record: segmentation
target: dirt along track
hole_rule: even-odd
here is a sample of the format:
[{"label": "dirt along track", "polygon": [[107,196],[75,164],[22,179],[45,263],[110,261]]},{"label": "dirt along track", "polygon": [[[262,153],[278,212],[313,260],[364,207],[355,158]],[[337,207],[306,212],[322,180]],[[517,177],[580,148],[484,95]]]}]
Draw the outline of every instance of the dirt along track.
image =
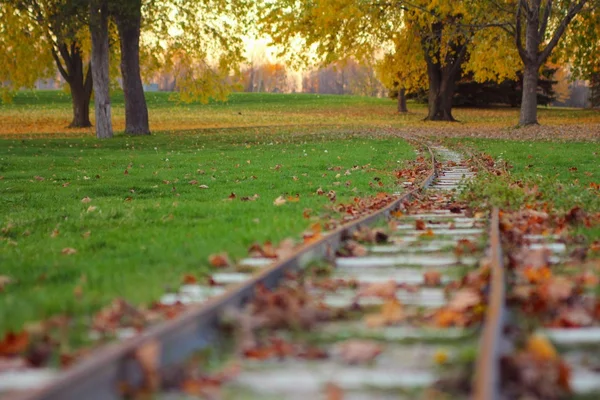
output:
[{"label": "dirt along track", "polygon": [[[437,178],[432,170],[421,183],[427,190],[416,189],[397,198],[382,208],[298,249],[278,261],[258,257],[242,260],[235,268],[212,275],[211,286],[187,285],[160,300],[165,303],[190,305],[180,317],[100,350],[44,385],[15,393],[14,399],[104,399],[134,397],[151,392],[162,398],[185,398],[189,396],[239,399],[297,398],[358,399],[467,398],[490,399],[498,397],[500,324],[504,313],[502,257],[498,239],[498,215],[473,212],[454,198],[466,181],[476,174],[461,154],[438,146],[431,149],[437,156]],[[489,232],[496,242],[491,246]]]}]

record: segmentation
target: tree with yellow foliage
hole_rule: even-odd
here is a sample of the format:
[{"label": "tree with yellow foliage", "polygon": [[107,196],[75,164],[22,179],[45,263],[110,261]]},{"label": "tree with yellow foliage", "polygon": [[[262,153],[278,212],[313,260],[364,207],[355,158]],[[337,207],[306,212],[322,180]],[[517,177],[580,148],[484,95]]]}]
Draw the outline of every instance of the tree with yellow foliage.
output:
[{"label": "tree with yellow foliage", "polygon": [[[360,59],[379,49],[389,54],[382,67],[389,75],[390,79],[398,81],[405,90],[422,84],[425,71],[429,95],[427,120],[453,121],[452,102],[456,82],[464,70],[474,71],[476,79],[487,80],[491,79],[500,80],[514,77],[517,67],[518,56],[510,42],[510,36],[507,32],[509,23],[504,14],[485,2],[438,0],[403,0],[358,2],[353,0],[324,0],[314,1],[277,0],[261,5],[261,27],[263,32],[271,36],[275,45],[283,46],[283,51],[297,61],[306,62],[314,54],[324,64],[351,56]],[[484,56],[504,54],[511,53],[510,57],[500,58],[490,63],[483,61]],[[289,45],[299,41],[304,50],[303,54],[297,54],[297,47]]]}]

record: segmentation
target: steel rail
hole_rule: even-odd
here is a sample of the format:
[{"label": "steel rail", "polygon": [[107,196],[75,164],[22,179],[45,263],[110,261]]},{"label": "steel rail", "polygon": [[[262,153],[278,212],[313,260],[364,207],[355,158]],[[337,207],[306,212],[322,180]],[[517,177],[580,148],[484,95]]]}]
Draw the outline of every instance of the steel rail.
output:
[{"label": "steel rail", "polygon": [[480,339],[478,358],[476,362],[476,371],[474,384],[473,399],[478,400],[500,400],[500,373],[499,368],[503,337],[503,330],[505,315],[505,273],[503,265],[503,255],[501,245],[499,226],[499,209],[493,208],[490,229],[490,264],[491,272],[489,288],[488,306],[482,335]]},{"label": "steel rail", "polygon": [[302,246],[288,257],[257,273],[247,281],[241,283],[200,305],[194,306],[177,318],[151,327],[133,338],[101,347],[71,368],[61,373],[55,380],[43,387],[15,394],[6,398],[12,400],[109,400],[122,398],[119,387],[123,382],[137,388],[142,384],[147,374],[138,359],[139,351],[150,347],[155,353],[157,370],[175,365],[184,361],[194,352],[207,347],[218,338],[220,318],[224,311],[232,307],[240,307],[253,297],[255,287],[260,284],[270,288],[275,287],[287,272],[300,269],[313,260],[331,256],[349,234],[363,226],[371,225],[380,220],[389,217],[390,213],[398,209],[403,202],[413,197],[432,183],[436,176],[436,161],[433,151],[426,145],[430,156],[431,168],[429,174],[418,187],[402,195],[385,207],[350,223],[344,225],[329,233],[319,240]]}]

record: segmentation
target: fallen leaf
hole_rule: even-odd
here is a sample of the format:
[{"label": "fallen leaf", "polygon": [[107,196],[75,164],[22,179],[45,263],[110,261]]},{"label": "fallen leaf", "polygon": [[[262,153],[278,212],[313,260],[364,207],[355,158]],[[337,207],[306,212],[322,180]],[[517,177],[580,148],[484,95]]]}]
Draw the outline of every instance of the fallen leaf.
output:
[{"label": "fallen leaf", "polygon": [[87,203],[91,202],[91,198],[90,198],[86,196],[87,197],[85,197],[80,201],[85,204],[86,203]]},{"label": "fallen leaf", "polygon": [[360,287],[357,294],[357,297],[378,297],[386,299],[395,298],[397,290],[397,284],[394,280],[390,280],[382,283],[370,283]]},{"label": "fallen leaf", "polygon": [[208,260],[211,266],[215,267],[216,268],[225,268],[231,266],[232,264],[227,253],[219,253],[217,254],[213,254],[209,256]]},{"label": "fallen leaf", "polygon": [[273,204],[276,206],[280,206],[286,203],[286,199],[282,196],[280,196],[274,200]]},{"label": "fallen leaf", "polygon": [[550,341],[544,336],[540,334],[534,334],[529,337],[526,343],[525,348],[526,351],[531,353],[537,357],[544,360],[556,360],[558,357],[556,350]]},{"label": "fallen leaf", "polygon": [[197,283],[197,279],[194,275],[190,274],[185,274],[187,275],[184,275],[182,280],[184,284],[193,284]]},{"label": "fallen leaf", "polygon": [[351,339],[340,343],[335,346],[337,352],[342,361],[350,365],[359,364],[364,364],[372,362],[383,350],[383,346],[379,342],[367,340],[355,339]]},{"label": "fallen leaf", "polygon": [[204,184],[197,186],[202,189],[209,189],[209,187],[207,185]]},{"label": "fallen leaf", "polygon": [[448,304],[448,309],[459,312],[462,312],[481,303],[482,301],[481,295],[473,289],[469,288],[463,288],[456,292]]},{"label": "fallen leaf", "polygon": [[341,388],[337,385],[335,383],[329,382],[326,384],[325,391],[325,400],[343,400],[343,392]]},{"label": "fallen leaf", "polygon": [[159,366],[161,353],[161,346],[159,342],[155,340],[149,340],[139,346],[135,351],[135,359],[137,360],[142,371],[143,383],[144,389],[152,393],[156,392],[159,388],[160,384]]},{"label": "fallen leaf", "polygon": [[0,342],[0,356],[14,356],[25,351],[29,345],[29,335],[27,331],[24,330],[18,333],[15,333],[11,331],[7,332],[4,337]]},{"label": "fallen leaf", "polygon": [[7,276],[3,275],[0,275],[0,292],[4,290],[5,286],[13,282],[11,278]]},{"label": "fallen leaf", "polygon": [[406,317],[401,303],[396,298],[392,298],[385,301],[379,313],[371,314],[365,316],[365,323],[370,328],[376,328],[396,324],[402,321]]},{"label": "fallen leaf", "polygon": [[426,271],[424,274],[424,285],[427,286],[437,286],[441,285],[441,274],[440,272],[435,270],[430,270],[432,271]]},{"label": "fallen leaf", "polygon": [[61,252],[61,254],[66,255],[72,255],[78,252],[77,251],[77,250],[73,248],[64,248]]},{"label": "fallen leaf", "polygon": [[50,236],[51,238],[55,238],[59,236],[60,231],[58,229],[54,229],[51,234]]},{"label": "fallen leaf", "polygon": [[448,356],[448,352],[445,350],[437,350],[434,355],[434,362],[439,365],[442,365],[446,363],[449,357]]},{"label": "fallen leaf", "polygon": [[426,228],[426,224],[422,219],[421,221],[420,219],[415,221],[415,229],[418,230],[425,230]]}]

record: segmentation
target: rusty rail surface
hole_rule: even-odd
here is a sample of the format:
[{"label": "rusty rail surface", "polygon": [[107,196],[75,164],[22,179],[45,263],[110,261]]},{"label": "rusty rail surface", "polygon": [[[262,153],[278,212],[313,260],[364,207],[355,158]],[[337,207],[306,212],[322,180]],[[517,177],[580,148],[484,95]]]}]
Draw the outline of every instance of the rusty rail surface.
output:
[{"label": "rusty rail surface", "polygon": [[500,375],[499,366],[503,336],[503,323],[505,316],[505,277],[499,227],[499,211],[496,207],[492,212],[490,228],[489,248],[490,266],[491,271],[488,304],[482,335],[480,339],[479,354],[476,364],[473,398],[477,400],[498,400],[500,396]]},{"label": "rusty rail surface", "polygon": [[153,347],[156,351],[156,367],[160,369],[180,363],[189,357],[192,353],[208,346],[218,338],[220,317],[225,310],[231,307],[240,307],[254,296],[254,287],[261,284],[272,289],[290,271],[298,270],[313,260],[324,258],[333,253],[340,245],[344,237],[363,226],[371,225],[380,220],[386,218],[404,202],[430,185],[436,176],[436,163],[434,154],[428,146],[431,165],[430,173],[418,187],[402,195],[385,207],[359,219],[344,225],[326,235],[322,239],[303,246],[288,257],[257,273],[250,279],[231,288],[221,295],[215,297],[200,305],[193,307],[177,318],[149,328],[135,337],[121,342],[110,344],[100,348],[71,368],[63,372],[54,380],[46,386],[8,396],[9,400],[103,400],[120,399],[119,385],[125,382],[135,387],[141,385],[145,375],[137,356],[146,347]]}]

